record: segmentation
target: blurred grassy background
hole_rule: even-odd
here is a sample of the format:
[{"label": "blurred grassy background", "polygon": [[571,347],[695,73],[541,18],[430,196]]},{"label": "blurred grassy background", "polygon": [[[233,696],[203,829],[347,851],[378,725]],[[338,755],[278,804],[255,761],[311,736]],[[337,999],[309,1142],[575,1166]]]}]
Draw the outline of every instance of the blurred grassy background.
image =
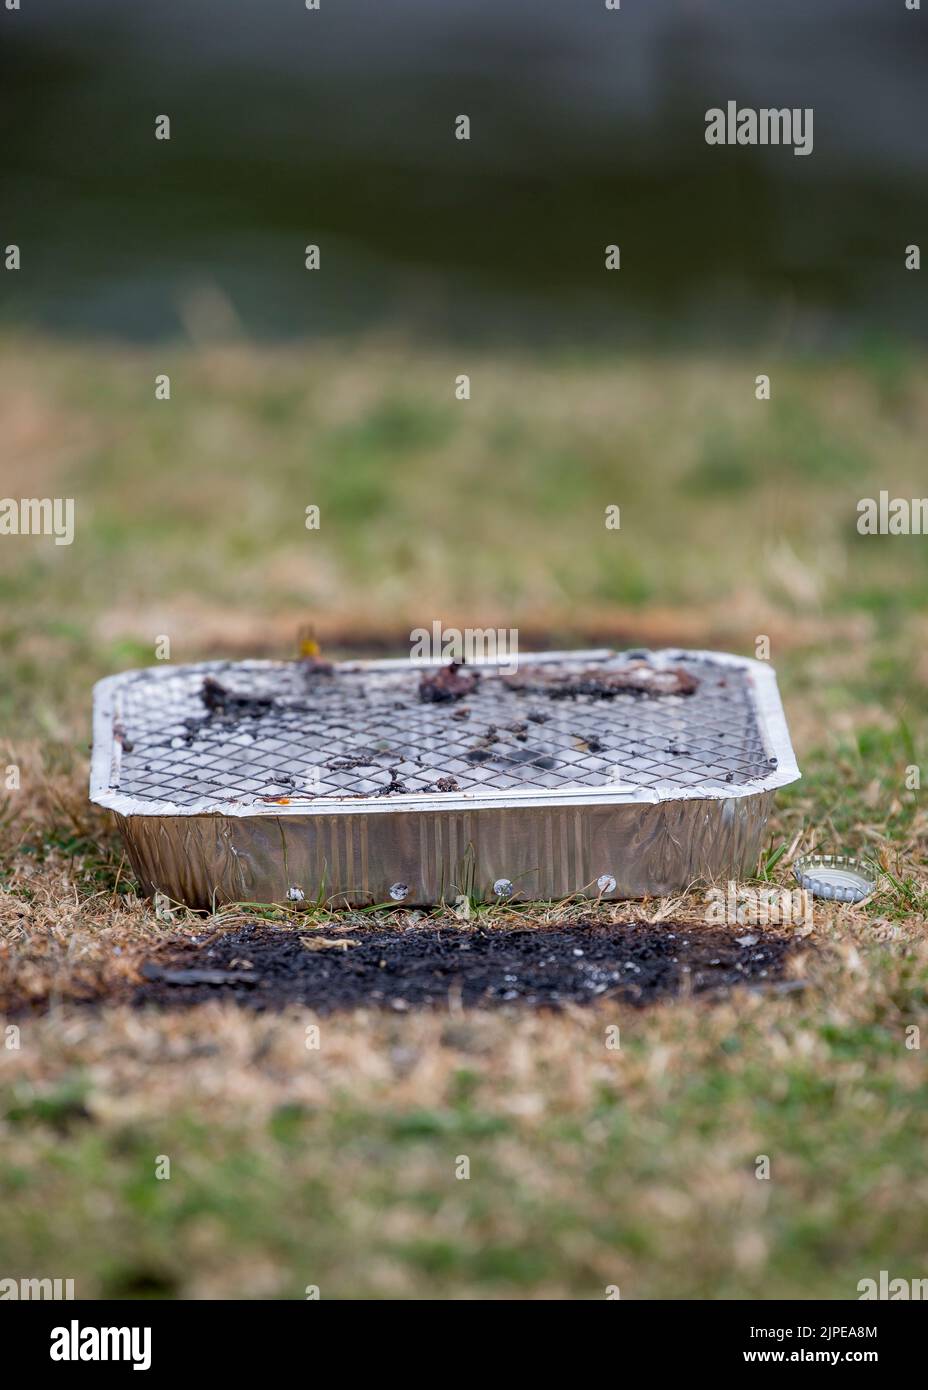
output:
[{"label": "blurred grassy background", "polygon": [[[291,656],[301,622],[316,622],[324,641],[405,652],[410,628],[432,622],[520,627],[528,644],[598,640],[722,641],[752,655],[757,634],[771,636],[774,660],[810,644],[839,663],[863,659],[878,692],[899,695],[924,676],[925,646],[918,636],[928,591],[928,550],[922,537],[861,537],[856,528],[859,497],[921,495],[928,402],[922,358],[888,350],[844,361],[562,355],[550,358],[417,350],[398,340],[258,351],[240,347],[115,351],[9,338],[0,343],[0,403],[6,423],[6,493],[75,497],[77,523],[73,547],[23,536],[0,549],[5,652],[15,680],[5,684],[0,711],[11,734],[35,728],[35,689],[85,718],[86,682],[116,666],[152,663],[157,636],[170,635],[174,659],[260,651]],[[762,368],[772,376],[772,400],[756,401],[753,375]],[[473,398],[455,400],[454,377],[467,370]],[[171,375],[171,400],[155,400],[155,375]],[[306,530],[305,507],[319,505],[321,528]],[[621,507],[621,530],[605,529],[609,505]],[[895,655],[889,668],[877,658],[888,642]]]}]

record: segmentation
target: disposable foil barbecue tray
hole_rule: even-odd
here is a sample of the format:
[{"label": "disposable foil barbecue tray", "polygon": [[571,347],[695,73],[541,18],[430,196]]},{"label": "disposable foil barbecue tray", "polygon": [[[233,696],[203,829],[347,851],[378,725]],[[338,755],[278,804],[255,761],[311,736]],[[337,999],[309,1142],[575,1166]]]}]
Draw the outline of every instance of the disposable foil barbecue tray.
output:
[{"label": "disposable foil barbecue tray", "polygon": [[229,901],[430,904],[464,895],[483,900],[641,897],[678,891],[697,880],[719,882],[754,868],[775,788],[799,777],[772,669],[763,663],[719,653],[670,651],[626,653],[599,651],[521,655],[517,666],[490,663],[456,668],[409,660],[344,663],[251,661],[154,668],[108,677],[95,686],[91,799],[114,812],[141,888],[202,909]]}]

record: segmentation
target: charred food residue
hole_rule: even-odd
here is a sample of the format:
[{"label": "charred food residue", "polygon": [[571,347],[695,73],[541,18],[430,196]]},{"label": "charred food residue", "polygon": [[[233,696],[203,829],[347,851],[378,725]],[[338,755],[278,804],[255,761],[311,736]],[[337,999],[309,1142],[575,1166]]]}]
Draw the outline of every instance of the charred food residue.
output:
[{"label": "charred food residue", "polygon": [[212,676],[206,676],[203,681],[201,692],[201,700],[211,714],[225,716],[259,717],[268,713],[275,705],[274,699],[268,696],[246,695],[238,694],[230,690]]},{"label": "charred food residue", "polygon": [[443,667],[433,674],[423,675],[419,687],[419,699],[425,703],[440,703],[459,700],[474,693],[480,678],[479,673],[464,671],[459,663],[451,662],[447,667]]},{"label": "charred food residue", "polygon": [[501,678],[511,690],[546,696],[552,700],[575,698],[582,695],[597,699],[610,700],[621,694],[653,698],[668,695],[692,695],[698,687],[699,680],[681,667],[656,667],[644,661],[632,661],[615,670],[587,669],[565,675],[541,667],[529,668]]}]

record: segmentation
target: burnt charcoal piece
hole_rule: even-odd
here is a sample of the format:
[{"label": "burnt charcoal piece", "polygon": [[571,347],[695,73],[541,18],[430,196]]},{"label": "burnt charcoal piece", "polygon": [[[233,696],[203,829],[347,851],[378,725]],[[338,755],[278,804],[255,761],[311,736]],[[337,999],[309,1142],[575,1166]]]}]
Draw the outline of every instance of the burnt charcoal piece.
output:
[{"label": "burnt charcoal piece", "polygon": [[250,987],[260,983],[260,978],[246,971],[237,970],[199,969],[166,969],[153,962],[148,962],[142,966],[140,974],[147,980],[161,982],[167,985],[184,986],[201,986],[243,985]]},{"label": "burnt charcoal piece", "polygon": [[378,750],[370,750],[353,755],[344,755],[334,758],[324,765],[327,770],[341,772],[374,765],[383,754]]},{"label": "burnt charcoal piece", "polygon": [[275,702],[272,697],[239,695],[228,689],[212,676],[205,676],[200,694],[202,702],[212,714],[223,716],[239,716],[262,717],[275,707]]},{"label": "burnt charcoal piece", "polygon": [[423,675],[419,687],[419,699],[425,703],[438,703],[458,700],[475,693],[480,677],[478,672],[465,672],[459,663],[451,662],[448,667],[443,667],[434,674]]},{"label": "burnt charcoal piece", "polygon": [[397,769],[394,767],[389,769],[390,783],[376,792],[373,794],[378,797],[409,794],[409,789],[399,776]]}]

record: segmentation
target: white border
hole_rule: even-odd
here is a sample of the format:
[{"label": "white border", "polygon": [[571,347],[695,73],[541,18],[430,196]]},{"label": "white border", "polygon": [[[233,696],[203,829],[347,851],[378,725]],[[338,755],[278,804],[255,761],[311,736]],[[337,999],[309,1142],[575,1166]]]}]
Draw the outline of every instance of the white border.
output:
[{"label": "white border", "polygon": [[[539,808],[641,805],[692,799],[732,799],[756,795],[792,783],[801,777],[791,743],[774,671],[767,663],[726,653],[672,648],[649,653],[653,658],[701,660],[742,670],[750,676],[760,731],[768,757],[776,757],[777,765],[767,776],[737,785],[707,780],[695,787],[681,788],[668,782],[627,792],[608,787],[517,791],[507,790],[448,793],[411,793],[382,798],[345,799],[314,797],[262,804],[221,802],[205,798],[183,806],[167,801],[141,800],[118,791],[122,749],[116,735],[122,689],[136,680],[170,678],[191,670],[205,673],[232,669],[238,664],[270,669],[289,663],[266,660],[238,663],[226,661],[199,663],[192,667],[157,666],[128,671],[101,679],[93,688],[93,745],[90,774],[90,800],[123,816],[187,816],[210,815],[246,817],[456,812],[524,807]],[[428,659],[397,659],[339,663],[339,672],[390,671],[441,665]],[[603,659],[622,654],[608,649],[520,654],[519,664]],[[510,657],[479,664],[486,668],[508,664]]]}]

